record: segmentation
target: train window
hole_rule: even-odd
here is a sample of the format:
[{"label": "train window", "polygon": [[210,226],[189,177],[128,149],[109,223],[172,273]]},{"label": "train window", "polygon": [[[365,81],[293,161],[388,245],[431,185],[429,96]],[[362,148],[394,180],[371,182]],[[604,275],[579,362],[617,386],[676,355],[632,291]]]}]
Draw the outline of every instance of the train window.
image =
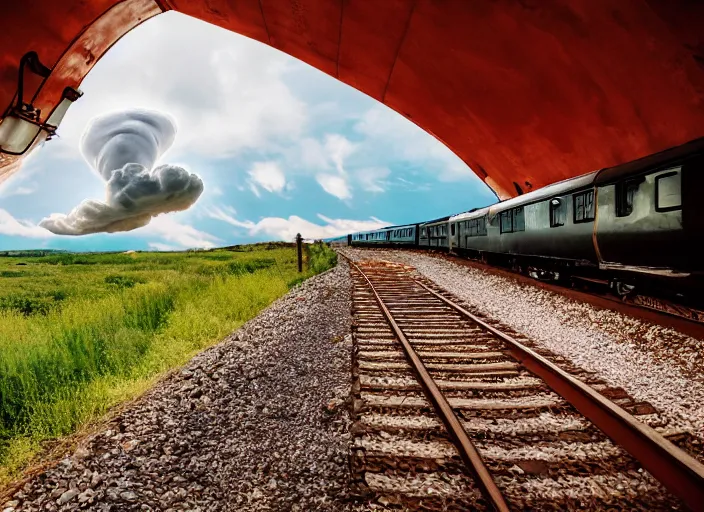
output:
[{"label": "train window", "polygon": [[451,236],[455,236],[456,230],[454,222],[452,225],[451,223]]},{"label": "train window", "polygon": [[514,209],[513,222],[513,231],[525,231],[525,226],[524,207],[519,207]]},{"label": "train window", "polygon": [[566,204],[558,198],[550,200],[550,226],[553,227],[563,226],[565,222],[566,218]]},{"label": "train window", "polygon": [[[524,207],[517,207],[500,213],[500,233],[508,233],[521,231],[525,231],[525,226]],[[484,229],[482,234],[486,234],[485,225]]]},{"label": "train window", "polygon": [[619,217],[624,217],[630,215],[633,210],[634,199],[640,184],[645,180],[642,176],[641,178],[624,181],[616,184],[616,215]]},{"label": "train window", "polygon": [[500,229],[501,233],[508,233],[512,232],[512,224],[513,210],[509,210],[500,213]]},{"label": "train window", "polygon": [[590,190],[585,192],[579,193],[574,195],[574,222],[576,223],[590,221],[594,220],[594,215],[595,211],[594,206],[594,190]]},{"label": "train window", "polygon": [[656,211],[660,212],[681,209],[681,176],[679,171],[675,171],[656,176],[655,181]]},{"label": "train window", "polygon": [[487,235],[486,224],[486,216],[485,216],[478,219],[476,220],[477,226],[477,235],[479,236],[483,236]]},{"label": "train window", "polygon": [[426,228],[424,228],[426,227],[422,228],[421,232],[421,236],[424,236],[425,238],[426,234]]}]

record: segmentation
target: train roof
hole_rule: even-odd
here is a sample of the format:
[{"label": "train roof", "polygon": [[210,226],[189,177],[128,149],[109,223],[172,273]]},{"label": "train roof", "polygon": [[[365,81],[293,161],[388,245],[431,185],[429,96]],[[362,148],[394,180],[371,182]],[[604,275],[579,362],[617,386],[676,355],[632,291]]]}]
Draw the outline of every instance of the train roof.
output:
[{"label": "train roof", "polygon": [[351,233],[353,234],[358,234],[373,233],[381,231],[388,231],[386,230],[405,228],[414,227],[418,224],[416,223],[410,223],[412,224],[397,225],[393,225],[380,228],[372,230],[355,232]]},{"label": "train roof", "polygon": [[452,221],[456,221],[475,218],[482,216],[488,211],[497,212],[523,205],[548,199],[565,193],[574,190],[593,185],[595,177],[599,171],[592,171],[592,172],[573,178],[567,179],[527,193],[514,198],[491,205],[486,207],[473,210],[450,217]]},{"label": "train roof", "polygon": [[704,155],[704,137],[659,152],[639,159],[615,166],[599,170],[595,180],[595,185],[600,185],[615,181],[623,177],[650,170],[654,170],[659,167],[672,166],[678,165],[688,158]]},{"label": "train roof", "polygon": [[449,216],[446,216],[427,221],[425,221],[418,224],[422,225],[428,225],[440,222],[448,221],[449,220],[451,216],[447,215]]}]

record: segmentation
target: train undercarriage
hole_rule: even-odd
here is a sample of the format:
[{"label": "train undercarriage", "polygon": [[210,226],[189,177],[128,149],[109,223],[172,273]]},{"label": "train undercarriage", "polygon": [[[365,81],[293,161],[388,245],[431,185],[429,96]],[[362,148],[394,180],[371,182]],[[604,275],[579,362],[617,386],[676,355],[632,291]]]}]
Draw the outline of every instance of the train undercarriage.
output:
[{"label": "train undercarriage", "polygon": [[627,303],[681,317],[695,322],[704,323],[704,299],[702,292],[704,288],[704,274],[694,274],[678,273],[656,269],[623,270],[614,265],[599,266],[591,262],[511,255],[473,251],[464,249],[453,249],[452,253],[493,266],[501,267],[537,280],[611,296]]}]

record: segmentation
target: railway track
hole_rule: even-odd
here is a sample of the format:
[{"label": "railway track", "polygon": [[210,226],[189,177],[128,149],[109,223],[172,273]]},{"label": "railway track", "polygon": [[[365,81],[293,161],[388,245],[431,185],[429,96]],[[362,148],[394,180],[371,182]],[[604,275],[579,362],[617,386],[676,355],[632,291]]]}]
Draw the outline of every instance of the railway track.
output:
[{"label": "railway track", "polygon": [[353,294],[355,359],[353,369],[354,419],[351,470],[360,492],[389,507],[434,510],[494,509],[499,510],[537,509],[544,510],[587,509],[671,510],[704,507],[704,467],[665,438],[678,433],[656,431],[659,416],[645,404],[637,404],[618,390],[611,389],[585,374],[577,380],[516,340],[503,334],[462,308],[448,294],[414,275],[410,267],[385,261],[352,262],[354,286]]}]

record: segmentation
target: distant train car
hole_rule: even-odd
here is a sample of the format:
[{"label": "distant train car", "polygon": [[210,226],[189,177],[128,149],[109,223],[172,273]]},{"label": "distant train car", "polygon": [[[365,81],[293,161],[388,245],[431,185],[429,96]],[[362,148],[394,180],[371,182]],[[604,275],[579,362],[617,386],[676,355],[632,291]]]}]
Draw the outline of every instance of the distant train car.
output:
[{"label": "distant train car", "polygon": [[355,246],[416,246],[418,242],[418,224],[408,224],[410,225],[392,226],[372,231],[355,233],[350,236],[350,245]]},{"label": "distant train car", "polygon": [[456,236],[450,225],[449,221],[450,217],[446,216],[441,218],[426,222],[419,225],[420,230],[419,241],[418,245],[423,248],[436,248],[449,250],[452,242],[456,246]]},{"label": "distant train car", "polygon": [[352,235],[344,235],[344,236],[325,239],[323,241],[331,246],[337,247],[346,246],[350,245],[349,240]]}]

